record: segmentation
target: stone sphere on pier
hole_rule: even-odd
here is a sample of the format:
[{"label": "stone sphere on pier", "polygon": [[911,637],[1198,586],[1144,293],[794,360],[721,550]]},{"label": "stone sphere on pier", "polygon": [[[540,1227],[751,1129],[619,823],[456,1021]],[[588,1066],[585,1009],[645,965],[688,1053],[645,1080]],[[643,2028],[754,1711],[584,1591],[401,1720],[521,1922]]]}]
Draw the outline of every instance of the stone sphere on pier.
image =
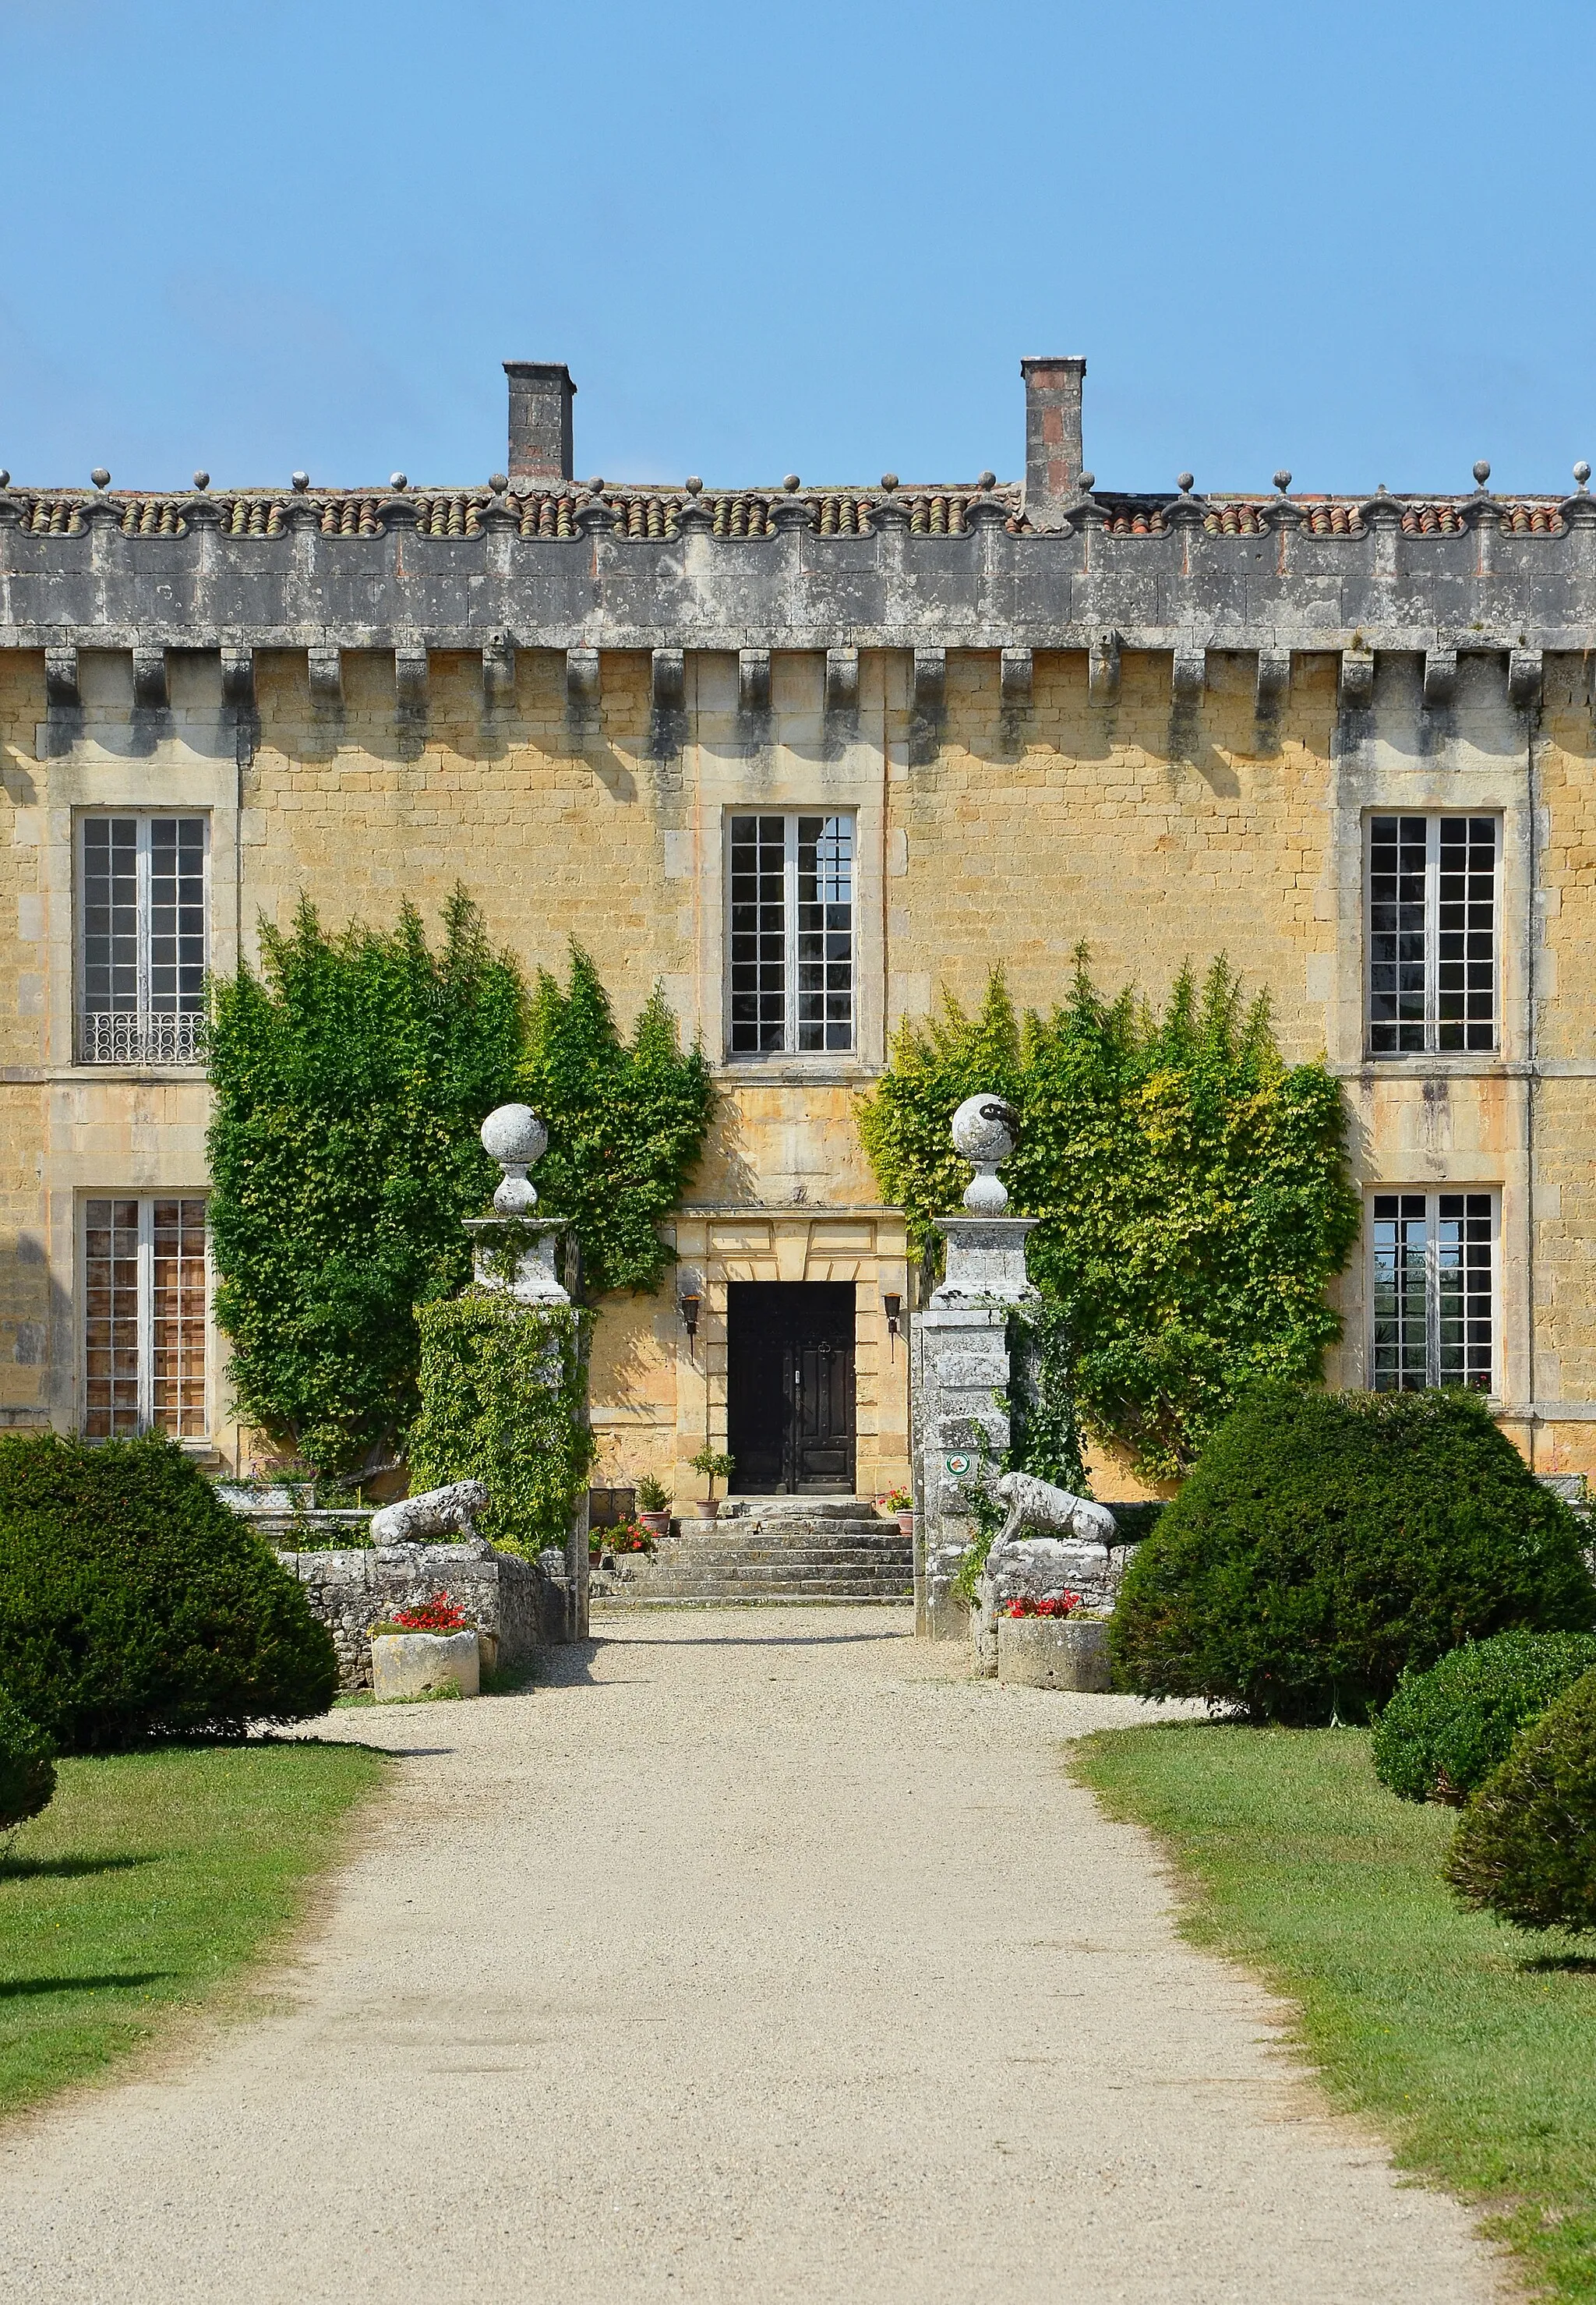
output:
[{"label": "stone sphere on pier", "polygon": [[548,1134],[544,1124],[528,1105],[508,1102],[491,1112],[481,1125],[480,1138],[485,1150],[498,1162],[505,1174],[494,1195],[494,1210],[503,1218],[527,1214],[537,1204],[537,1193],[527,1178],[526,1170],[540,1159],[547,1149]]},{"label": "stone sphere on pier", "polygon": [[988,1092],[967,1098],[955,1111],[950,1128],[955,1149],[977,1170],[964,1195],[964,1207],[974,1214],[998,1216],[1007,1207],[1008,1193],[996,1173],[997,1166],[1014,1151],[1016,1114],[1002,1098]]}]

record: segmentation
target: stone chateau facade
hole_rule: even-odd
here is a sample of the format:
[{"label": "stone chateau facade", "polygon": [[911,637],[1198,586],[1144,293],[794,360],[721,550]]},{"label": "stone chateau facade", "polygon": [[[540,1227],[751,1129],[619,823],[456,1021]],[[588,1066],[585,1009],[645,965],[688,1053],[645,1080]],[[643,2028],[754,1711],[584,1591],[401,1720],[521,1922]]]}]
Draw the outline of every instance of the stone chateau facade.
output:
[{"label": "stone chateau facade", "polygon": [[717,1062],[722,1116],[677,1223],[675,1288],[604,1307],[592,1374],[601,1484],[660,1469],[683,1497],[702,1492],[684,1460],[729,1433],[745,1489],[878,1490],[907,1476],[906,1321],[912,1289],[900,1214],[880,1205],[851,1117],[901,1017],[926,1013],[944,984],[969,1003],[999,959],[1020,1003],[1051,1005],[1084,938],[1100,982],[1163,993],[1181,963],[1227,952],[1251,991],[1268,989],[1288,1056],[1326,1054],[1346,1087],[1366,1238],[1340,1286],[1340,1384],[1476,1383],[1540,1472],[1580,1475],[1596,1460],[1596,497],[1502,499],[1488,485],[1445,499],[1256,495],[1117,495],[1082,470],[1082,360],[1026,361],[1024,481],[733,489],[576,479],[568,371],[511,362],[508,471],[468,487],[218,490],[0,489],[0,1421],[104,1433],[155,1423],[234,1464],[243,1452],[208,1308],[200,986],[308,894],[328,922],[390,919],[407,892],[431,915],[460,880],[525,965],[560,968],[573,933],[592,948],[625,1018],[658,980]]}]

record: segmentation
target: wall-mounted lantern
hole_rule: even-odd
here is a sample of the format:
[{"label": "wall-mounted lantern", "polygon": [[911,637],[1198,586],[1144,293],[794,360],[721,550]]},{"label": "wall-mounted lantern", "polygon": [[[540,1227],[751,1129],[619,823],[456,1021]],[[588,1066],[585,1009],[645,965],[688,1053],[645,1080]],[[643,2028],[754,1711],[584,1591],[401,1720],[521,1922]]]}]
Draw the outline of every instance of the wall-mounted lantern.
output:
[{"label": "wall-mounted lantern", "polygon": [[698,1293],[683,1292],[679,1298],[679,1308],[682,1320],[689,1340],[690,1359],[692,1356],[699,1320],[701,1299]]},{"label": "wall-mounted lantern", "polygon": [[883,1292],[882,1301],[889,1336],[889,1358],[894,1357],[894,1348],[891,1341],[896,1339],[899,1333],[902,1310],[902,1297],[897,1294]]}]

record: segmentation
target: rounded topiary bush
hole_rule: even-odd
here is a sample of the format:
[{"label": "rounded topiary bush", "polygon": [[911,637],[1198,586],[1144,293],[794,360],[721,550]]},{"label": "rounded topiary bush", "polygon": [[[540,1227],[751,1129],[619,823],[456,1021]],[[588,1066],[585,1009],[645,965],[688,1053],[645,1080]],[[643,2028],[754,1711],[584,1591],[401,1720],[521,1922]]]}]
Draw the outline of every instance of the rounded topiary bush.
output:
[{"label": "rounded topiary bush", "polygon": [[1596,1634],[1537,1634],[1515,1631],[1456,1648],[1426,1671],[1405,1671],[1374,1725],[1371,1749],[1376,1773],[1391,1790],[1405,1799],[1459,1801],[1472,1792],[1503,1762],[1520,1727],[1539,1716],[1582,1675],[1596,1667]]},{"label": "rounded topiary bush", "polygon": [[289,1721],[325,1712],[336,1690],[336,1664],[329,1633],[312,1613],[301,1586],[230,1510],[176,1444],[158,1437],[90,1445],[52,1435],[0,1436],[0,1683],[64,1751],[113,1749],[155,1739],[239,1733],[250,1721]]},{"label": "rounded topiary bush", "polygon": [[1446,1866],[1446,1876],[1461,1902],[1529,1929],[1563,1928],[1571,1932],[1596,1928],[1596,1671],[1583,1676],[1537,1720],[1520,1731],[1506,1761],[1490,1775],[1459,1820]]},{"label": "rounded topiary bush", "polygon": [[22,1822],[41,1811],[52,1798],[55,1785],[55,1748],[51,1739],[5,1694],[0,1690],[0,1833],[9,1833]]},{"label": "rounded topiary bush", "polygon": [[1360,1717],[1388,1699],[1405,1667],[1423,1670],[1461,1642],[1512,1629],[1584,1632],[1596,1625],[1596,1591],[1582,1555],[1580,1522],[1566,1504],[1538,1483],[1478,1399],[1462,1392],[1338,1393],[1261,1387],[1220,1428],[1127,1569],[1110,1636],[1119,1686],[1150,1697],[1198,1697],[1235,1705],[1254,1719],[1298,1722]]}]

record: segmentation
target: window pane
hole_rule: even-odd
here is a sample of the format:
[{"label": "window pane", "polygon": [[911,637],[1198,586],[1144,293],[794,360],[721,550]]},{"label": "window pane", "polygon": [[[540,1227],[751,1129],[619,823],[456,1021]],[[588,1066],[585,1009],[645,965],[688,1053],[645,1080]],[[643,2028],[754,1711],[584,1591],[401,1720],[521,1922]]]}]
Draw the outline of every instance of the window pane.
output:
[{"label": "window pane", "polygon": [[1496,821],[1489,818],[1443,818],[1439,822],[1437,952],[1437,1047],[1445,1051],[1489,1050],[1495,1046],[1494,989]]},{"label": "window pane", "polygon": [[853,981],[852,957],[853,825],[850,818],[802,816],[797,824],[797,869],[798,1046],[801,1050],[847,1050],[853,1046]]},{"label": "window pane", "polygon": [[1371,1055],[1493,1050],[1497,1045],[1495,1006],[1497,821],[1492,818],[1381,816],[1369,820],[1368,940],[1368,1043]]},{"label": "window pane", "polygon": [[737,816],[732,818],[730,848],[731,904],[729,968],[731,1001],[730,1043],[733,1053],[779,1051],[785,1046],[786,999],[785,819],[781,816]]},{"label": "window pane", "polygon": [[1462,1385],[1490,1391],[1492,1374],[1492,1232],[1490,1195],[1439,1195],[1436,1221],[1436,1321],[1439,1382],[1444,1385]]},{"label": "window pane", "polygon": [[153,1251],[151,1323],[151,1398],[153,1422],[157,1428],[180,1437],[197,1437],[205,1433],[205,1275],[204,1201],[196,1198],[156,1202],[153,1206]]},{"label": "window pane", "polygon": [[95,1199],[85,1208],[85,1381],[84,1432],[98,1439],[138,1431],[139,1421],[138,1202]]},{"label": "window pane", "polygon": [[1426,879],[1427,819],[1416,816],[1380,816],[1371,820],[1369,894],[1369,1026],[1371,1052],[1380,1054],[1422,1052],[1425,1045]]},{"label": "window pane", "polygon": [[1422,1389],[1428,1382],[1426,1255],[1427,1232],[1423,1195],[1380,1195],[1374,1197],[1372,1214],[1373,1386],[1378,1391]]},{"label": "window pane", "polygon": [[[87,818],[81,827],[82,1014],[79,1039],[83,1061],[112,1064],[159,1064],[196,1061],[200,1052],[206,949],[206,821],[203,817]],[[141,828],[148,850],[148,882],[140,895],[139,850]]]},{"label": "window pane", "polygon": [[96,1014],[136,1016],[138,1002],[137,869],[137,821],[136,818],[86,818],[82,825],[83,979],[85,1008]]}]

